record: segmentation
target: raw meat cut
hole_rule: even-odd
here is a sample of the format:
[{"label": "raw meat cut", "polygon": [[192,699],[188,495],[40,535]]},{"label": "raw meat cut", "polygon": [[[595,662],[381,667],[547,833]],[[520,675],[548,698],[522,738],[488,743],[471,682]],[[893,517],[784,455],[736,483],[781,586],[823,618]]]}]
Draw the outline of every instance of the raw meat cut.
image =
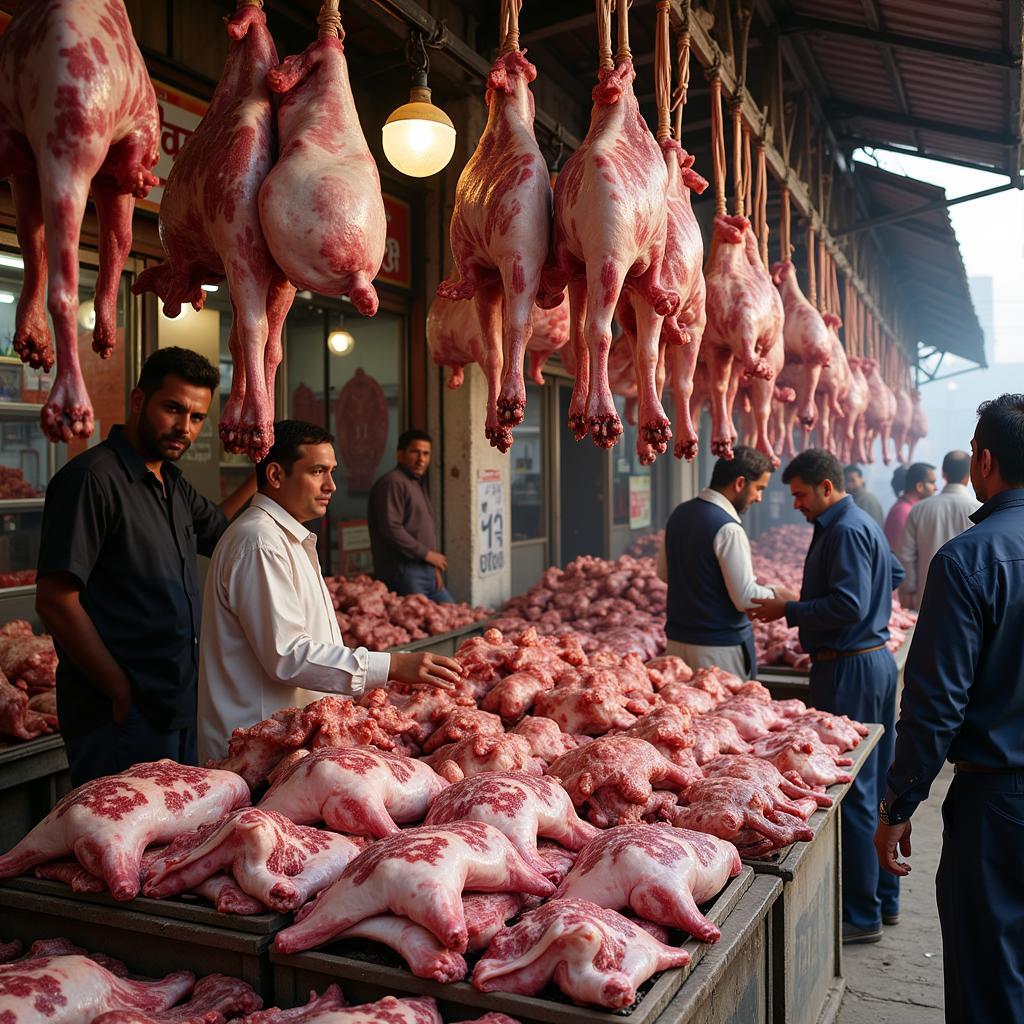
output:
[{"label": "raw meat cut", "polygon": [[690,783],[690,773],[662,756],[652,745],[644,740],[622,736],[613,736],[596,739],[556,759],[547,769],[547,773],[559,780],[568,793],[578,811],[586,807],[589,821],[600,828],[637,821],[645,811],[650,812],[655,788],[665,790],[678,789]]},{"label": "raw meat cut", "polygon": [[423,753],[428,754],[448,743],[453,743],[470,736],[502,736],[505,730],[500,717],[484,710],[460,708],[450,712],[436,723],[436,728],[423,744]]},{"label": "raw meat cut", "polygon": [[533,709],[535,715],[552,719],[564,732],[573,734],[602,735],[610,731],[625,729],[634,723],[639,715],[645,714],[652,706],[647,701],[622,694],[614,686],[599,682],[579,685],[564,685],[540,694],[535,699]]},{"label": "raw meat cut", "polygon": [[703,714],[695,716],[690,731],[693,738],[693,754],[698,765],[702,765],[720,754],[739,754],[750,753],[751,745],[741,737],[735,725],[730,719],[711,714]]},{"label": "raw meat cut", "polygon": [[771,734],[753,745],[752,753],[771,762],[783,774],[795,773],[809,787],[849,783],[852,779],[851,775],[838,769],[852,764],[851,759],[839,756],[838,748],[823,743],[814,730],[807,728],[801,728]]},{"label": "raw meat cut", "polygon": [[467,949],[468,935],[461,900],[462,890],[523,893],[546,897],[553,892],[555,886],[524,862],[506,837],[494,827],[481,822],[458,822],[439,827],[417,827],[373,844],[349,864],[342,876],[297,915],[296,923],[276,935],[275,948],[282,953],[296,952],[323,944],[363,919],[388,911],[409,917],[432,932],[449,949],[462,954]]},{"label": "raw meat cut", "polygon": [[13,877],[37,865],[73,854],[90,873],[103,878],[115,900],[130,900],[139,893],[142,855],[147,845],[168,842],[179,834],[249,803],[249,792],[243,780],[229,772],[183,766],[166,759],[137,765],[117,775],[95,779],[68,793],[32,831],[0,859],[0,878]]},{"label": "raw meat cut", "polygon": [[789,721],[774,710],[773,704],[748,697],[733,697],[715,706],[714,716],[721,719],[726,719],[732,722],[742,740],[750,741],[787,725]]},{"label": "raw meat cut", "polygon": [[778,804],[784,800],[792,801],[800,810],[799,816],[807,820],[817,807],[830,807],[833,799],[805,785],[800,777],[791,772],[789,777],[783,775],[771,762],[752,755],[723,755],[702,767],[706,778],[736,778],[761,784],[767,794]]},{"label": "raw meat cut", "polygon": [[331,985],[320,998],[311,993],[309,1002],[304,1006],[288,1010],[272,1009],[257,1012],[241,1019],[241,1024],[442,1024],[435,1000],[427,997],[401,998],[387,996],[378,1001],[346,1008],[337,986]]},{"label": "raw meat cut", "polygon": [[640,917],[664,926],[685,931],[702,941],[715,942],[720,938],[719,929],[698,910],[698,906],[718,894],[730,878],[738,874],[742,866],[735,846],[713,836],[664,825],[624,825],[602,832],[583,848],[572,870],[556,892],[554,898],[586,900],[611,910],[630,908]]},{"label": "raw meat cut", "polygon": [[666,685],[679,682],[685,683],[692,679],[694,672],[682,657],[666,655],[651,660],[646,663],[646,671],[655,691],[659,691]]},{"label": "raw meat cut", "polygon": [[527,347],[530,365],[530,377],[539,387],[544,385],[543,367],[552,354],[564,351],[569,339],[570,329],[568,303],[564,300],[550,310],[544,310],[534,305],[531,315],[532,331]]},{"label": "raw meat cut", "polygon": [[28,693],[10,683],[5,675],[0,671],[0,737],[14,739],[29,740],[55,732],[59,726],[55,714],[41,713],[29,707],[30,701]]},{"label": "raw meat cut", "polygon": [[715,699],[707,692],[692,686],[687,682],[674,682],[666,685],[658,691],[658,697],[664,704],[673,705],[686,710],[691,714],[691,729],[692,722],[695,718],[712,710],[716,704]]},{"label": "raw meat cut", "polygon": [[669,947],[651,937],[646,931],[616,912],[579,899],[557,899],[525,914],[517,924],[498,933],[474,969],[472,985],[483,992],[501,991],[533,996],[552,980],[574,1003],[617,1009],[627,1007],[635,1000],[637,988],[656,972],[689,964],[689,952]]},{"label": "raw meat cut", "polygon": [[175,972],[158,981],[134,981],[117,974],[90,957],[80,954],[30,955],[24,959],[0,966],[0,1018],[7,1024],[90,1024],[100,1015],[110,1010],[133,1009],[153,1014],[165,1010],[192,991],[195,977],[188,971]]},{"label": "raw meat cut", "polygon": [[847,391],[842,401],[844,425],[842,431],[842,455],[845,460],[856,463],[867,462],[867,454],[864,448],[865,434],[865,423],[864,416],[869,400],[869,391],[867,382],[862,369],[862,360],[851,355],[847,360],[849,368],[849,378]]},{"label": "raw meat cut", "polygon": [[455,783],[463,777],[472,776],[487,772],[522,771],[532,775],[542,775],[544,763],[533,756],[529,741],[524,736],[505,734],[499,736],[470,736],[456,742],[440,747],[423,760],[443,778]]},{"label": "raw meat cut", "polygon": [[389,700],[403,715],[415,721],[419,727],[414,733],[407,734],[406,739],[415,741],[418,746],[428,738],[435,729],[438,721],[442,720],[448,713],[460,707],[467,708],[475,707],[475,702],[471,695],[427,687],[405,687],[401,684],[391,684],[388,689]]},{"label": "raw meat cut", "polygon": [[544,692],[554,688],[554,683],[546,680],[532,672],[515,672],[501,680],[488,692],[481,703],[481,707],[488,711],[496,713],[504,720],[515,722],[522,718],[532,707],[537,697]]},{"label": "raw meat cut", "polygon": [[158,180],[151,170],[158,160],[159,114],[154,91],[122,0],[51,0],[47,3],[20,4],[0,43],[0,177],[11,180],[19,247],[24,261],[24,277],[12,345],[22,360],[37,368],[50,369],[54,362],[46,310],[53,320],[57,343],[57,375],[41,414],[42,430],[53,443],[91,436],[94,416],[78,359],[79,242],[81,225],[90,191],[98,214],[100,240],[92,348],[104,358],[110,357],[117,335],[117,301],[120,278],[131,244],[135,199],[145,197]]},{"label": "raw meat cut", "polygon": [[15,959],[21,955],[23,948],[22,943],[18,940],[13,940],[6,942],[0,940],[0,965]]},{"label": "raw meat cut", "polygon": [[380,943],[392,949],[403,958],[414,976],[445,983],[461,981],[468,972],[468,965],[461,955],[448,949],[430,931],[406,917],[390,914],[380,914],[365,919],[350,927],[335,937],[337,941],[352,939],[362,939]]},{"label": "raw meat cut", "polygon": [[588,664],[588,659],[578,640],[572,636],[553,638],[539,636],[535,629],[527,629],[516,639],[514,652],[507,656],[504,663],[506,669],[514,673],[525,671],[538,676],[546,682],[557,684],[564,678],[575,676],[574,669]]},{"label": "raw meat cut", "polygon": [[572,850],[577,850],[596,834],[594,828],[578,818],[568,795],[555,779],[548,777],[534,777],[514,772],[496,772],[477,775],[454,784],[434,799],[425,821],[425,825],[443,825],[456,821],[482,821],[494,826],[506,836],[525,861],[540,874],[546,874],[548,866],[538,857],[537,840],[541,837],[551,839]]},{"label": "raw meat cut", "polygon": [[896,401],[895,396],[882,376],[881,368],[875,359],[864,359],[861,364],[868,386],[868,404],[864,413],[866,433],[865,440],[865,451],[869,462],[873,461],[873,446],[875,438],[879,438],[883,463],[888,466],[891,462],[889,447],[889,436],[896,409]]},{"label": "raw meat cut", "polygon": [[319,1019],[328,1018],[335,1012],[344,1009],[346,1004],[338,985],[332,984],[319,996],[312,992],[306,1004],[285,1010],[275,1007],[259,1011],[242,1018],[245,1024],[311,1024]]},{"label": "raw meat cut", "polygon": [[262,810],[279,812],[299,825],[309,825],[323,821],[327,827],[337,831],[380,838],[398,831],[398,826],[422,820],[431,802],[446,786],[446,782],[420,761],[370,747],[320,748],[299,761],[277,778],[259,805]]},{"label": "raw meat cut", "polygon": [[25,620],[13,620],[0,627],[0,669],[14,685],[26,689],[31,696],[52,689],[56,686],[55,674],[58,661],[52,638],[47,634],[35,635],[30,623]]},{"label": "raw meat cut", "polygon": [[[632,298],[642,333],[659,318],[674,315],[680,304],[680,294],[664,286],[661,279],[665,257],[668,209],[666,201],[668,182],[665,159],[640,112],[632,84],[636,76],[628,44],[627,6],[618,9],[618,50],[614,64],[611,59],[610,4],[600,8],[599,39],[608,52],[599,69],[589,129],[583,142],[565,163],[555,184],[552,248],[556,266],[546,278],[538,304],[546,307],[560,300],[563,289],[568,285],[571,337],[576,370],[568,424],[578,440],[589,430],[596,444],[611,448],[623,431],[609,387],[608,358],[612,339],[611,320],[624,289]],[[656,340],[660,323],[649,332]]]},{"label": "raw meat cut", "polygon": [[505,453],[513,442],[510,428],[522,422],[526,400],[523,365],[531,330],[531,312],[540,284],[541,272],[548,255],[552,200],[547,165],[534,137],[534,102],[529,86],[538,71],[518,47],[518,26],[515,41],[496,60],[487,77],[488,120],[475,151],[459,176],[449,235],[458,277],[441,282],[437,295],[452,300],[473,299],[479,327],[484,371],[488,384],[488,405],[485,434],[492,445]]},{"label": "raw meat cut", "polygon": [[841,753],[854,749],[870,732],[867,726],[844,715],[838,714],[834,715],[827,712],[811,709],[804,712],[793,724],[801,728],[805,727],[814,730],[824,743],[836,746]]},{"label": "raw meat cut", "polygon": [[196,983],[188,1001],[166,1010],[124,1009],[108,1011],[95,1018],[91,1024],[223,1024],[226,1020],[259,1010],[262,1006],[262,1000],[248,984],[239,979],[219,974],[211,974],[202,978]]},{"label": "raw meat cut", "polygon": [[914,451],[917,443],[928,434],[928,422],[921,398],[921,392],[916,389],[911,389],[910,395],[912,403],[912,415],[906,438],[907,448],[907,462],[912,464]]},{"label": "raw meat cut", "polygon": [[525,716],[510,730],[510,734],[525,736],[530,744],[534,757],[548,764],[563,754],[587,741],[589,737],[578,737],[562,732],[556,723],[550,719],[541,717]]},{"label": "raw meat cut", "polygon": [[205,827],[198,843],[185,850],[170,848],[149,867],[143,889],[145,895],[162,899],[188,890],[227,868],[244,892],[278,912],[296,910],[312,896],[336,880],[362,847],[350,838],[327,831],[295,824],[281,814],[257,808],[245,808]]},{"label": "raw meat cut", "polygon": [[331,11],[321,9],[318,38],[299,55],[289,57],[267,74],[267,87],[279,96],[277,119],[280,153],[259,190],[259,212],[265,238],[276,263],[295,287],[330,296],[347,296],[362,316],[374,316],[379,300],[372,283],[385,256],[386,220],[377,167],[363,135],[351,90],[336,3]]},{"label": "raw meat cut", "polygon": [[141,273],[132,290],[137,294],[152,290],[162,299],[165,315],[175,318],[184,302],[202,310],[206,298],[201,285],[227,280],[233,307],[229,346],[234,365],[230,396],[221,413],[219,431],[226,451],[246,453],[255,462],[263,458],[273,442],[274,382],[282,354],[282,328],[296,291],[272,259],[260,223],[257,199],[260,187],[274,163],[277,148],[273,108],[265,77],[279,61],[261,4],[240,0],[237,11],[224,21],[229,40],[225,65],[207,112],[176,156],[160,204],[160,233],[167,259]]},{"label": "raw meat cut", "polygon": [[893,390],[896,401],[896,409],[891,428],[891,434],[896,461],[898,463],[904,463],[904,449],[913,416],[913,404],[910,393],[906,387],[901,386]]}]

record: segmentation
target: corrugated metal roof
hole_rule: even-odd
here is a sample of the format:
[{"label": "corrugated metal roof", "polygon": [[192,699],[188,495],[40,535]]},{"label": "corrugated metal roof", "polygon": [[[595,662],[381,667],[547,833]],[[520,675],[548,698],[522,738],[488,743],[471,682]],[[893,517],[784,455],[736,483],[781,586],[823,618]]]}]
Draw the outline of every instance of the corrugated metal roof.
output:
[{"label": "corrugated metal roof", "polygon": [[[897,277],[912,340],[920,346],[936,348],[985,366],[984,336],[971,300],[960,249],[946,208],[941,207],[915,217],[873,228],[880,235]],[[871,218],[910,211],[943,199],[946,195],[941,188],[857,162],[854,175],[863,183]]]}]

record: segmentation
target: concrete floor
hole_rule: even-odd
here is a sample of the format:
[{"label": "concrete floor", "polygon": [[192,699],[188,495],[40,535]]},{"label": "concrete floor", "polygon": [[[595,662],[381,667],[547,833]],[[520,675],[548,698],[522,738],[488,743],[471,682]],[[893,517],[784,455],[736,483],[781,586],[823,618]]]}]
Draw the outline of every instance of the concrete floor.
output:
[{"label": "concrete floor", "polygon": [[845,947],[843,956],[847,987],[837,1024],[943,1024],[942,947],[935,901],[934,882],[941,846],[941,804],[953,775],[951,766],[947,765],[933,786],[929,800],[920,807],[913,820],[911,874],[901,882],[901,921],[898,926],[885,928],[883,939],[875,944]]}]

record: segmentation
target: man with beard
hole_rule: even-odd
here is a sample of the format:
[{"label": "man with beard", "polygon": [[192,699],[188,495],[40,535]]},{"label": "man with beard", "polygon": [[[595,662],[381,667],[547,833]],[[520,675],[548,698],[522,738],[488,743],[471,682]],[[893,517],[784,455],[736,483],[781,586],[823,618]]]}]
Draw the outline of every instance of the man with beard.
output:
[{"label": "man with beard", "polygon": [[709,485],[696,498],[678,505],[667,521],[663,546],[658,559],[658,576],[668,584],[666,633],[668,654],[681,656],[692,668],[717,666],[745,679],[754,677],[756,666],[752,627],[746,613],[756,598],[773,598],[776,592],[758,583],[753,571],[749,541],[739,519],[751,504],[760,502],[773,468],[769,458],[751,447],[738,446],[732,459],[717,459]]},{"label": "man with beard", "polygon": [[74,786],[121,771],[138,762],[169,758],[189,765],[196,762],[196,701],[200,599],[197,554],[210,555],[229,521],[255,491],[252,477],[219,507],[197,493],[175,465],[199,434],[219,382],[219,371],[199,354],[178,347],[158,350],[146,362],[131,395],[127,424],[113,426],[106,440],[71,460],[53,478],[46,491],[37,575],[36,611],[53,635],[58,656],[56,704]]}]

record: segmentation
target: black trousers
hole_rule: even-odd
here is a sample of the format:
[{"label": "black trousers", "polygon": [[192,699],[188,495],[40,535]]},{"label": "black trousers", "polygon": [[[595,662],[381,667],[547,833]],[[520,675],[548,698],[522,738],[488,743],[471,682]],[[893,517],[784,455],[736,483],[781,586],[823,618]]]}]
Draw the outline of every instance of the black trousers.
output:
[{"label": "black trousers", "polygon": [[197,742],[194,722],[185,728],[166,731],[155,729],[134,705],[122,724],[110,722],[85,735],[64,739],[73,787],[77,787],[93,779],[118,773],[137,763],[168,758],[182,764],[195,765],[197,761]]},{"label": "black trousers", "polygon": [[955,776],[943,805],[943,845],[936,881],[936,895],[942,933],[946,1024],[1024,1024],[1024,770],[997,774],[960,773]]}]

